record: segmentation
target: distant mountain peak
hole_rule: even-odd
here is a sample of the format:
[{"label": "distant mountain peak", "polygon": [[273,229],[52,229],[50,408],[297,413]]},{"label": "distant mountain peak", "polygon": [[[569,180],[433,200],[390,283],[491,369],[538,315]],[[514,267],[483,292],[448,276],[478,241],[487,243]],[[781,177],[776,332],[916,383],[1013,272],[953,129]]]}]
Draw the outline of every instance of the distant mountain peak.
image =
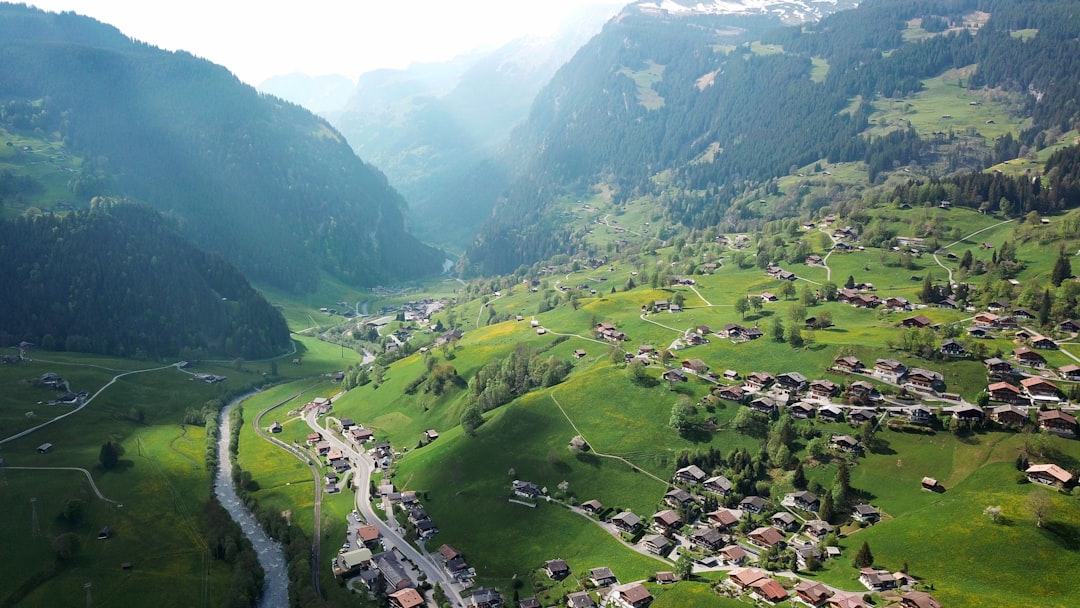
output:
[{"label": "distant mountain peak", "polygon": [[769,15],[777,17],[788,23],[799,23],[818,20],[826,15],[836,11],[855,7],[859,4],[858,0],[705,0],[701,1],[687,0],[647,0],[633,5],[642,13],[665,13],[675,15],[683,14],[742,15]]}]

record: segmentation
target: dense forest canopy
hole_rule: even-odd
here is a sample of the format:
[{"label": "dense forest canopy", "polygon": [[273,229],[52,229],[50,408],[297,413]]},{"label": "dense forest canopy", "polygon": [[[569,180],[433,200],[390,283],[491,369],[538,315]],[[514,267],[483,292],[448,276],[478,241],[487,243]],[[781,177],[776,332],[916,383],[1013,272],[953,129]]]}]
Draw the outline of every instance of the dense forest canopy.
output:
[{"label": "dense forest canopy", "polygon": [[[114,28],[72,13],[50,14],[19,5],[0,5],[0,100],[7,108],[6,125],[58,136],[72,151],[86,159],[81,173],[71,179],[73,193],[84,203],[92,196],[106,194],[141,200],[176,218],[180,231],[204,248],[222,254],[251,278],[293,291],[314,290],[321,270],[359,286],[438,272],[443,259],[441,253],[416,241],[406,230],[404,201],[380,172],[362,162],[329,124],[300,107],[256,92],[221,67],[183,52],[167,52],[130,39]],[[32,110],[31,116],[18,113],[19,106]]]},{"label": "dense forest canopy", "polygon": [[282,314],[264,299],[233,266],[219,256],[201,251],[176,231],[159,213],[142,204],[95,199],[88,209],[63,215],[47,214],[0,222],[0,282],[8,292],[0,312],[0,347],[28,341],[47,349],[87,352],[140,358],[267,357],[287,352],[291,339]]}]

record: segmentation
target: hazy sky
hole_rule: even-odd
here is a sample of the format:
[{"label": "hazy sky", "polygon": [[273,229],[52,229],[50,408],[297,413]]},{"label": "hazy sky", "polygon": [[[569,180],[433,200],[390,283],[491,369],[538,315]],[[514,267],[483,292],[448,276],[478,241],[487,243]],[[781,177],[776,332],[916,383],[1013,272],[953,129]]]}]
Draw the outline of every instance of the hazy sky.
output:
[{"label": "hazy sky", "polygon": [[528,33],[552,33],[568,14],[580,6],[596,4],[612,7],[612,12],[630,0],[372,0],[291,0],[252,3],[233,0],[25,0],[30,4],[49,11],[74,11],[113,25],[129,36],[168,50],[182,49],[227,67],[248,84],[257,85],[270,76],[301,72],[313,75],[341,74],[354,79],[363,72],[382,67],[406,67],[410,62],[446,59],[478,47],[497,45]]}]

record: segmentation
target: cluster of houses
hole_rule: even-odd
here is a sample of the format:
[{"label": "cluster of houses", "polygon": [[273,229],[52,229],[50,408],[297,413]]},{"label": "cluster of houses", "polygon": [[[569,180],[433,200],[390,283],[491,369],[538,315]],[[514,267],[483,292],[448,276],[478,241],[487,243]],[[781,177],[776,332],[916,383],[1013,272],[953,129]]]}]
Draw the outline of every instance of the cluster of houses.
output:
[{"label": "cluster of houses", "polygon": [[606,322],[601,322],[594,329],[594,334],[599,338],[617,344],[622,342],[628,339],[627,335],[623,332],[619,331],[613,324]]},{"label": "cluster of houses", "polygon": [[[566,598],[566,603],[569,608],[596,608],[600,606],[615,608],[643,608],[652,602],[653,596],[641,582],[621,584],[609,567],[600,567],[589,570],[588,579],[595,589],[595,594],[588,591],[570,592]],[[571,570],[566,561],[562,559],[554,559],[545,562],[544,569],[549,578],[555,581],[563,580],[571,575]],[[518,604],[522,607],[539,608],[540,604],[535,598],[526,598]],[[662,578],[668,582],[676,582],[672,572],[657,573],[658,583]]]},{"label": "cluster of houses", "polygon": [[441,311],[445,308],[447,302],[445,298],[438,299],[426,298],[418,301],[411,301],[405,302],[402,306],[402,310],[405,322],[414,321],[423,323],[429,320],[431,316]]},{"label": "cluster of houses", "polygon": [[[732,571],[726,583],[739,593],[747,593],[757,599],[773,605],[789,599],[815,608],[870,608],[859,593],[835,592],[817,581],[802,581],[789,591],[780,581],[770,577],[768,572],[755,568],[741,568]],[[901,583],[911,579],[903,573],[890,573],[866,569],[859,578],[868,589],[885,590],[898,588]],[[927,593],[919,591],[908,591],[900,595],[900,608],[940,608],[940,603]]]}]

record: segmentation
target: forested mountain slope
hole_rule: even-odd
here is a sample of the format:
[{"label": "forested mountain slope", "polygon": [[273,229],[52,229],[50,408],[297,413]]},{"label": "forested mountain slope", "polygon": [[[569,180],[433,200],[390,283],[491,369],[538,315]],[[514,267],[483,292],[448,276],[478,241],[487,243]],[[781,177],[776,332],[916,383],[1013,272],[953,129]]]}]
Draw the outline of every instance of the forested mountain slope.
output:
[{"label": "forested mountain slope", "polygon": [[282,315],[261,296],[233,266],[219,256],[198,250],[156,211],[144,205],[95,199],[88,209],[62,215],[44,214],[0,222],[0,282],[8,293],[0,310],[0,345],[7,346],[26,340],[50,350],[66,350],[132,357],[166,357],[203,358],[208,356],[257,358],[281,354],[290,347],[290,335]]},{"label": "forested mountain slope", "polygon": [[71,176],[70,186],[80,205],[99,194],[121,195],[144,201],[175,218],[182,232],[204,248],[224,255],[250,278],[293,291],[307,291],[316,287],[320,269],[353,284],[365,285],[437,272],[443,259],[439,251],[421,244],[406,231],[404,201],[380,173],[360,160],[331,126],[302,108],[256,92],[223,68],[183,52],[167,52],[130,39],[111,26],[69,13],[53,14],[19,5],[0,5],[0,99],[7,103],[6,121],[11,125],[58,137],[76,154],[86,159],[80,174]]},{"label": "forested mountain slope", "polygon": [[577,54],[539,95],[527,122],[515,132],[509,148],[528,155],[510,186],[500,197],[491,218],[468,250],[461,266],[466,273],[502,273],[557,253],[585,250],[583,230],[567,228],[550,208],[560,197],[581,195],[600,184],[609,189],[616,203],[644,196],[656,196],[666,220],[698,228],[724,223],[742,230],[756,215],[740,198],[758,189],[767,191],[772,180],[818,160],[865,163],[872,183],[885,171],[922,159],[932,138],[908,127],[869,135],[872,102],[880,97],[903,98],[921,91],[924,80],[958,68],[971,68],[963,87],[1015,96],[1016,145],[981,144],[950,161],[949,171],[985,168],[1024,147],[1040,147],[1049,133],[1070,131],[1078,117],[1076,73],[1080,73],[1079,6],[1076,2],[1008,2],[997,0],[868,1],[855,10],[837,12],[814,25],[772,30],[745,43],[754,33],[751,19],[699,14],[677,14],[628,8]]}]

